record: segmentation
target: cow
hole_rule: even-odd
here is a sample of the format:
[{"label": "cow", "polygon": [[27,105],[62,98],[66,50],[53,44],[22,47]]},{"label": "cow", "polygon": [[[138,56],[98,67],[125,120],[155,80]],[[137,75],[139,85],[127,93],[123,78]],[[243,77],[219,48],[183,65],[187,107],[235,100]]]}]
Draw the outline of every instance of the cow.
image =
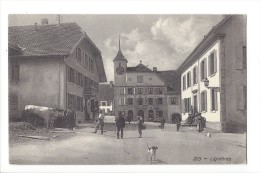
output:
[{"label": "cow", "polygon": [[27,119],[32,115],[35,117],[35,125],[36,123],[36,118],[37,116],[43,119],[44,125],[47,129],[53,129],[53,124],[56,118],[64,116],[64,111],[62,109],[58,109],[46,107],[33,105],[26,105],[25,107],[24,114]]}]

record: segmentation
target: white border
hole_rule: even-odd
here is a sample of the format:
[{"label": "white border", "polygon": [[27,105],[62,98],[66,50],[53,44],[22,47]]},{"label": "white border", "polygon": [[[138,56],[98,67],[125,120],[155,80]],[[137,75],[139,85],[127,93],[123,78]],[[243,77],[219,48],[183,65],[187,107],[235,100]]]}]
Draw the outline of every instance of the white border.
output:
[{"label": "white border", "polygon": [[[151,1],[145,0],[133,1],[109,1],[107,0],[101,1],[22,1],[1,1],[1,17],[0,24],[1,28],[0,32],[1,44],[0,74],[1,90],[0,96],[1,102],[0,106],[1,130],[1,155],[0,172],[90,172],[201,172],[260,172],[259,147],[259,130],[260,117],[259,106],[259,88],[259,68],[260,61],[259,51],[260,47],[259,42],[260,35],[259,34],[260,29],[259,26],[260,17],[259,10],[260,5],[259,1],[240,1],[230,0],[208,1],[197,1],[193,0],[189,1]],[[248,50],[248,81],[248,114],[247,112],[248,120],[248,165],[217,165],[213,166],[209,165],[178,165],[156,166],[17,166],[8,164],[8,156],[9,152],[8,143],[8,85],[7,74],[8,68],[7,64],[8,58],[7,54],[8,44],[8,14],[29,14],[27,13],[36,14],[246,14],[248,23],[248,34],[247,36],[248,42],[247,46]]]}]

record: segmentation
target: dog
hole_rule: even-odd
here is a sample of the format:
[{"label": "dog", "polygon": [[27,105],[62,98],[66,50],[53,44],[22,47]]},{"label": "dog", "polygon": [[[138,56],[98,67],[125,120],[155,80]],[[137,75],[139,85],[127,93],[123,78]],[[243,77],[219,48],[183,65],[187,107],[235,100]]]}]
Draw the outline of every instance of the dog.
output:
[{"label": "dog", "polygon": [[147,157],[147,161],[149,161],[150,159],[151,163],[155,162],[156,163],[157,162],[156,153],[156,152],[158,148],[159,147],[155,146],[149,147],[147,144],[148,150]]}]

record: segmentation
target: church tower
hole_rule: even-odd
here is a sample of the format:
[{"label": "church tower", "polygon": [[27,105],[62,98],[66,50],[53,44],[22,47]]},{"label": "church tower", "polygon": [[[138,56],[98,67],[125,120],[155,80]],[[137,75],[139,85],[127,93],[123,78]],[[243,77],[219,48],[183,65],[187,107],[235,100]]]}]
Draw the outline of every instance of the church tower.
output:
[{"label": "church tower", "polygon": [[115,86],[125,86],[126,84],[126,70],[128,61],[127,60],[124,56],[121,50],[120,39],[120,35],[119,38],[119,48],[118,52],[116,56],[113,60],[114,64],[114,78]]}]

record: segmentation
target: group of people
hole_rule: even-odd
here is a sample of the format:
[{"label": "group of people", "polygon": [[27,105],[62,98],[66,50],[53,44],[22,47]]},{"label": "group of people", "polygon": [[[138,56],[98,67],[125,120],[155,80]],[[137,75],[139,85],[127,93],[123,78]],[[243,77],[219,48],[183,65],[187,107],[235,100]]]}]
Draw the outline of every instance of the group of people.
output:
[{"label": "group of people", "polygon": [[[115,121],[116,121],[117,135],[117,139],[123,139],[124,135],[125,121],[125,119],[121,113],[119,113],[119,114]],[[98,117],[96,121],[96,125],[95,130],[93,133],[97,133],[98,130],[102,131],[101,132],[101,134],[103,134],[104,124],[104,115],[102,111],[101,109]],[[137,119],[137,124],[139,136],[139,138],[142,138],[142,129],[143,131],[146,127],[144,123],[144,120],[142,116],[138,116]],[[161,123],[160,127],[163,131],[164,128],[165,120],[163,116],[161,119]]]},{"label": "group of people", "polygon": [[193,124],[198,125],[198,130],[199,132],[203,131],[205,126],[206,126],[206,119],[200,115],[202,114],[200,113],[198,113],[196,109],[193,109],[192,105],[190,108],[190,112],[188,118],[187,117],[186,123],[190,125],[191,126]]},{"label": "group of people", "polygon": [[67,130],[73,130],[74,126],[75,128],[76,122],[76,115],[75,110],[71,109],[68,109],[64,111],[66,127],[69,129]]}]

